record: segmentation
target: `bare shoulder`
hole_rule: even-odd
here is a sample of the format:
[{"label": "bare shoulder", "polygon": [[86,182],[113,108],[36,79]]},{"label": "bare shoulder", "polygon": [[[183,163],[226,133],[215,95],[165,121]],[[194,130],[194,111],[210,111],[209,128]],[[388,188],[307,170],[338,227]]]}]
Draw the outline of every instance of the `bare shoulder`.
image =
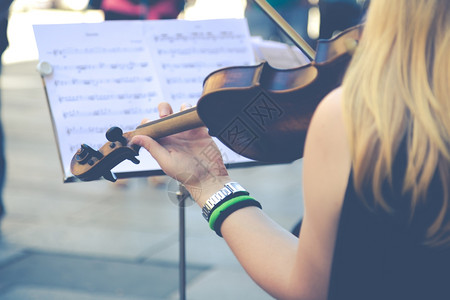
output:
[{"label": "bare shoulder", "polygon": [[[342,95],[342,88],[337,88],[328,94],[320,103],[317,108],[315,112],[312,120],[310,129],[312,129],[313,133],[317,133],[317,127],[328,126],[333,127],[337,125],[341,125],[339,121],[342,119],[342,103],[341,99]],[[324,132],[321,134],[326,134],[329,132]]]},{"label": "bare shoulder", "polygon": [[[328,95],[324,99],[319,105],[314,114],[308,132],[305,146],[304,163],[304,177],[305,191],[315,197],[319,197],[324,201],[337,199],[334,197],[328,197],[346,187],[350,166],[350,156],[342,108],[342,90],[340,88],[333,91]],[[326,187],[328,189],[318,188],[318,186]]]}]

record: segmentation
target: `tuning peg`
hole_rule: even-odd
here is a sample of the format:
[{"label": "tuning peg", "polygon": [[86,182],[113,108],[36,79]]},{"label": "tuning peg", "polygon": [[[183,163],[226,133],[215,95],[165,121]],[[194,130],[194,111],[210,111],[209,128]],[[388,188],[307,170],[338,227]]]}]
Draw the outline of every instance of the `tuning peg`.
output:
[{"label": "tuning peg", "polygon": [[116,175],[112,172],[110,171],[106,171],[106,173],[102,176],[107,180],[108,180],[112,182],[115,182],[117,179]]},{"label": "tuning peg", "polygon": [[119,142],[123,145],[127,145],[127,141],[125,137],[123,137],[123,132],[121,128],[117,127],[111,127],[106,133],[106,137],[108,141],[113,142]]},{"label": "tuning peg", "polygon": [[128,158],[128,159],[135,164],[139,164],[141,162],[135,157],[132,157]]},{"label": "tuning peg", "polygon": [[76,155],[76,159],[78,163],[83,164],[89,163],[92,157],[99,159],[103,158],[103,154],[100,152],[95,150],[86,144],[82,144],[80,149],[77,151]]}]

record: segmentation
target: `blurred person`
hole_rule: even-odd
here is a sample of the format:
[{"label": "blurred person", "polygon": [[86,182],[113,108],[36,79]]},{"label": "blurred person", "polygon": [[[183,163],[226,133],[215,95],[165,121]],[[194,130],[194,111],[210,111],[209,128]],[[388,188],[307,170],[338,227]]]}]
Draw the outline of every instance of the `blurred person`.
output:
[{"label": "blurred person", "polygon": [[[308,0],[268,0],[268,2],[310,46],[315,47],[315,40],[310,38],[307,33],[308,16],[308,12],[310,5]],[[282,31],[261,9],[253,0],[247,0],[245,15],[249,25],[250,34],[253,36],[259,36],[266,40],[272,40],[292,44],[289,38]]]},{"label": "blurred person", "polygon": [[[200,208],[211,229],[223,238],[253,280],[276,299],[307,299],[422,300],[450,300],[450,141],[450,2],[446,0],[371,0],[364,32],[340,87],[325,97],[316,110],[309,126],[304,150],[303,165],[304,217],[299,239],[284,229],[264,213],[259,202],[229,176],[218,149],[214,155],[203,156],[205,148],[211,149],[212,141],[206,128],[198,128],[156,140],[146,136],[135,136],[131,142],[147,149],[166,173],[184,184]],[[159,110],[161,118],[170,115],[173,109],[166,103],[160,103]]]},{"label": "blurred person", "polygon": [[185,0],[90,0],[90,7],[103,10],[105,15],[105,20],[136,20],[145,19],[149,20],[168,19],[176,19],[181,11],[183,11],[185,4]]},{"label": "blurred person", "polygon": [[[9,15],[9,9],[13,1],[14,0],[1,0],[0,5],[0,77],[2,70],[2,63],[1,59],[2,55],[8,46],[7,30]],[[4,136],[3,129],[1,121],[1,85],[0,87],[0,217],[5,214],[5,209],[3,201],[3,190],[5,182],[6,170],[6,162],[4,150]]]},{"label": "blurred person", "polygon": [[360,23],[363,12],[364,11],[362,1],[352,0],[319,0],[320,22],[320,28],[319,39],[329,39],[336,34]]}]

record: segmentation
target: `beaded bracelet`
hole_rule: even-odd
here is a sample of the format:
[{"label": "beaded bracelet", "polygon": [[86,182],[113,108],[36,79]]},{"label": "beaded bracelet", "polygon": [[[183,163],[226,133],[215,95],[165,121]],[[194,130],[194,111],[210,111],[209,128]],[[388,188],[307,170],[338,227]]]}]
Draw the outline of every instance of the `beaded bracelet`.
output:
[{"label": "beaded bracelet", "polygon": [[209,221],[209,225],[211,229],[215,231],[218,236],[222,237],[221,228],[222,224],[226,218],[234,212],[242,208],[253,206],[263,209],[262,208],[261,204],[253,198],[252,198],[247,195],[240,196],[234,197],[223,203],[214,210],[211,215]]}]

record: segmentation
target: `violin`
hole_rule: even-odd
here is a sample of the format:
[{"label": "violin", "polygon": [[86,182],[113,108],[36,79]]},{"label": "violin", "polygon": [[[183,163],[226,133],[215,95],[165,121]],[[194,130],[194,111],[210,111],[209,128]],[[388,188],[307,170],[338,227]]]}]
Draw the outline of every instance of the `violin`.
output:
[{"label": "violin", "polygon": [[199,127],[206,126],[210,135],[215,137],[232,150],[245,157],[262,162],[273,163],[282,163],[291,162],[302,157],[306,133],[314,111],[323,97],[340,84],[352,54],[362,32],[362,25],[348,29],[330,40],[319,40],[316,49],[315,60],[304,66],[292,69],[276,69],[266,62],[253,66],[223,68],[209,74],[204,81],[202,94],[196,106],[180,112],[139,126],[133,131],[123,133],[119,127],[111,127],[106,134],[108,142],[96,151],[84,143],[71,160],[71,173],[82,181],[96,180],[102,177],[113,182],[117,178],[110,170],[126,159],[138,164],[139,146],[128,144],[135,135],[146,135],[156,139]]}]

